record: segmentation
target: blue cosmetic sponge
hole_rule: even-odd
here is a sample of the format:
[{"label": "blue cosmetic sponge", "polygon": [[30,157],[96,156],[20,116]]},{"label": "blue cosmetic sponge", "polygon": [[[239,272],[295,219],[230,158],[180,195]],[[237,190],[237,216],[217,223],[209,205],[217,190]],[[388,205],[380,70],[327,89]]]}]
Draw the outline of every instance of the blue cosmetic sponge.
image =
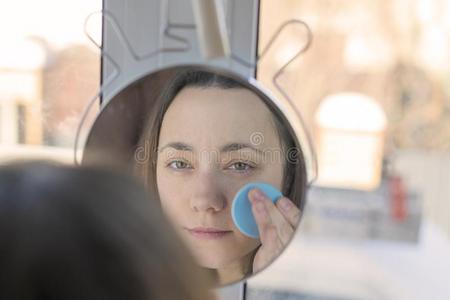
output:
[{"label": "blue cosmetic sponge", "polygon": [[232,218],[237,228],[244,234],[252,238],[259,239],[259,231],[255,220],[252,211],[251,203],[249,202],[248,195],[249,191],[255,188],[257,188],[264,192],[267,197],[272,200],[273,204],[278,199],[283,196],[281,192],[276,188],[269,184],[261,182],[256,182],[247,184],[240,189],[237,193],[233,201],[231,210]]}]

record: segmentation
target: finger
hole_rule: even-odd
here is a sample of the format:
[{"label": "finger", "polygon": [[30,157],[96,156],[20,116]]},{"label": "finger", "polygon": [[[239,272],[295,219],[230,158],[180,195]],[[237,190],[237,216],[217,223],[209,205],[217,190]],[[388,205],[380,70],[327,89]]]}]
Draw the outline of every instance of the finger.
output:
[{"label": "finger", "polygon": [[276,227],[272,225],[268,225],[264,230],[264,234],[261,238],[262,243],[257,255],[257,261],[254,261],[253,271],[256,272],[262,269],[271,263],[282,251],[284,247],[281,241],[278,237],[277,231]]},{"label": "finger", "polygon": [[[259,224],[257,219],[258,230],[264,230],[264,226],[268,224],[274,225],[276,227],[278,235],[283,244],[287,244],[290,240],[294,232],[292,225],[288,222],[278,209],[268,197],[266,197],[264,193],[258,189],[252,189],[249,194],[249,199],[251,199],[253,207],[255,205],[255,213],[260,215],[257,217],[261,217],[261,223]],[[265,215],[263,220],[261,214],[263,211]],[[259,206],[261,210],[257,210]],[[255,219],[256,221],[256,214]]]},{"label": "finger", "polygon": [[262,242],[265,236],[265,231],[266,229],[271,227],[269,226],[272,225],[272,221],[269,214],[264,202],[265,201],[261,201],[261,199],[249,196],[249,199],[251,203],[253,216],[254,216],[256,224],[257,225],[261,241]]},{"label": "finger", "polygon": [[262,246],[260,247],[264,248],[266,253],[270,253],[275,254],[280,253],[283,247],[283,244],[279,238],[278,234],[277,229],[274,225],[267,225],[265,229],[264,230],[264,235],[261,236],[261,242]]},{"label": "finger", "polygon": [[281,213],[287,220],[293,228],[297,227],[300,220],[301,215],[301,211],[298,208],[291,200],[286,197],[280,197],[276,202],[276,206],[277,206]]}]

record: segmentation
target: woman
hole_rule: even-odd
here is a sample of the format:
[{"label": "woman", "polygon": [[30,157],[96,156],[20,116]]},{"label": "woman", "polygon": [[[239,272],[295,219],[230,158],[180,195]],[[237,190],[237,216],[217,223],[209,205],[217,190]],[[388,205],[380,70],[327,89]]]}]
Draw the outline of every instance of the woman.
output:
[{"label": "woman", "polygon": [[[187,69],[177,74],[156,104],[141,137],[138,149],[150,149],[151,160],[137,161],[137,172],[149,189],[159,196],[161,206],[174,225],[176,230],[192,251],[200,265],[213,271],[220,284],[231,283],[265,267],[279,254],[290,240],[298,223],[305,199],[306,183],[305,165],[301,150],[278,114],[256,94],[231,78],[200,70]],[[239,189],[248,182],[263,181],[278,187],[285,196],[274,204],[259,190],[250,191],[249,196],[260,234],[260,241],[244,236],[232,222],[230,211],[232,200]]]},{"label": "woman", "polygon": [[24,163],[0,167],[0,299],[44,300],[115,299],[145,300],[154,299],[212,299],[207,290],[208,280],[186,253],[178,240],[155,205],[149,201],[143,187],[126,177],[97,169],[65,167],[46,163]]}]

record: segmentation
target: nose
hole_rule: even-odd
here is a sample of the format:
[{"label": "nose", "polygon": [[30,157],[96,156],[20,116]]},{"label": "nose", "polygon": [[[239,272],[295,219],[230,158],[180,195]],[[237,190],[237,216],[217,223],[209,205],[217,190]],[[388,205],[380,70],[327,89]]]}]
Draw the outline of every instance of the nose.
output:
[{"label": "nose", "polygon": [[225,194],[222,191],[220,184],[220,178],[211,172],[205,172],[198,175],[192,186],[193,190],[191,197],[190,202],[191,209],[197,212],[209,212],[214,213],[219,212],[223,210],[227,207],[227,202]]}]

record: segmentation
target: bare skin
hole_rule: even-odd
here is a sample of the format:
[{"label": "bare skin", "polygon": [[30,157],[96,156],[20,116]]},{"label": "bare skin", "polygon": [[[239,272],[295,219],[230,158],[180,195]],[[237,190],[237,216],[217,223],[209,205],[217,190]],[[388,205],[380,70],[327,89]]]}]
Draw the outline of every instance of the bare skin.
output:
[{"label": "bare skin", "polygon": [[[287,198],[280,199],[276,205],[264,197],[258,198],[256,191],[251,191],[249,195],[262,240],[250,238],[241,233],[233,223],[230,211],[232,200],[239,189],[248,182],[262,181],[281,188],[284,164],[283,160],[272,160],[267,157],[270,149],[280,149],[280,143],[272,119],[271,113],[257,96],[245,89],[197,88],[188,87],[179,92],[165,114],[160,133],[157,166],[157,183],[163,209],[171,220],[179,234],[190,248],[200,265],[215,271],[221,285],[242,279],[249,270],[255,272],[263,268],[280,254],[292,235],[300,213],[293,203]],[[290,203],[288,211],[282,209],[284,203]],[[255,134],[264,137],[255,143]]]}]

